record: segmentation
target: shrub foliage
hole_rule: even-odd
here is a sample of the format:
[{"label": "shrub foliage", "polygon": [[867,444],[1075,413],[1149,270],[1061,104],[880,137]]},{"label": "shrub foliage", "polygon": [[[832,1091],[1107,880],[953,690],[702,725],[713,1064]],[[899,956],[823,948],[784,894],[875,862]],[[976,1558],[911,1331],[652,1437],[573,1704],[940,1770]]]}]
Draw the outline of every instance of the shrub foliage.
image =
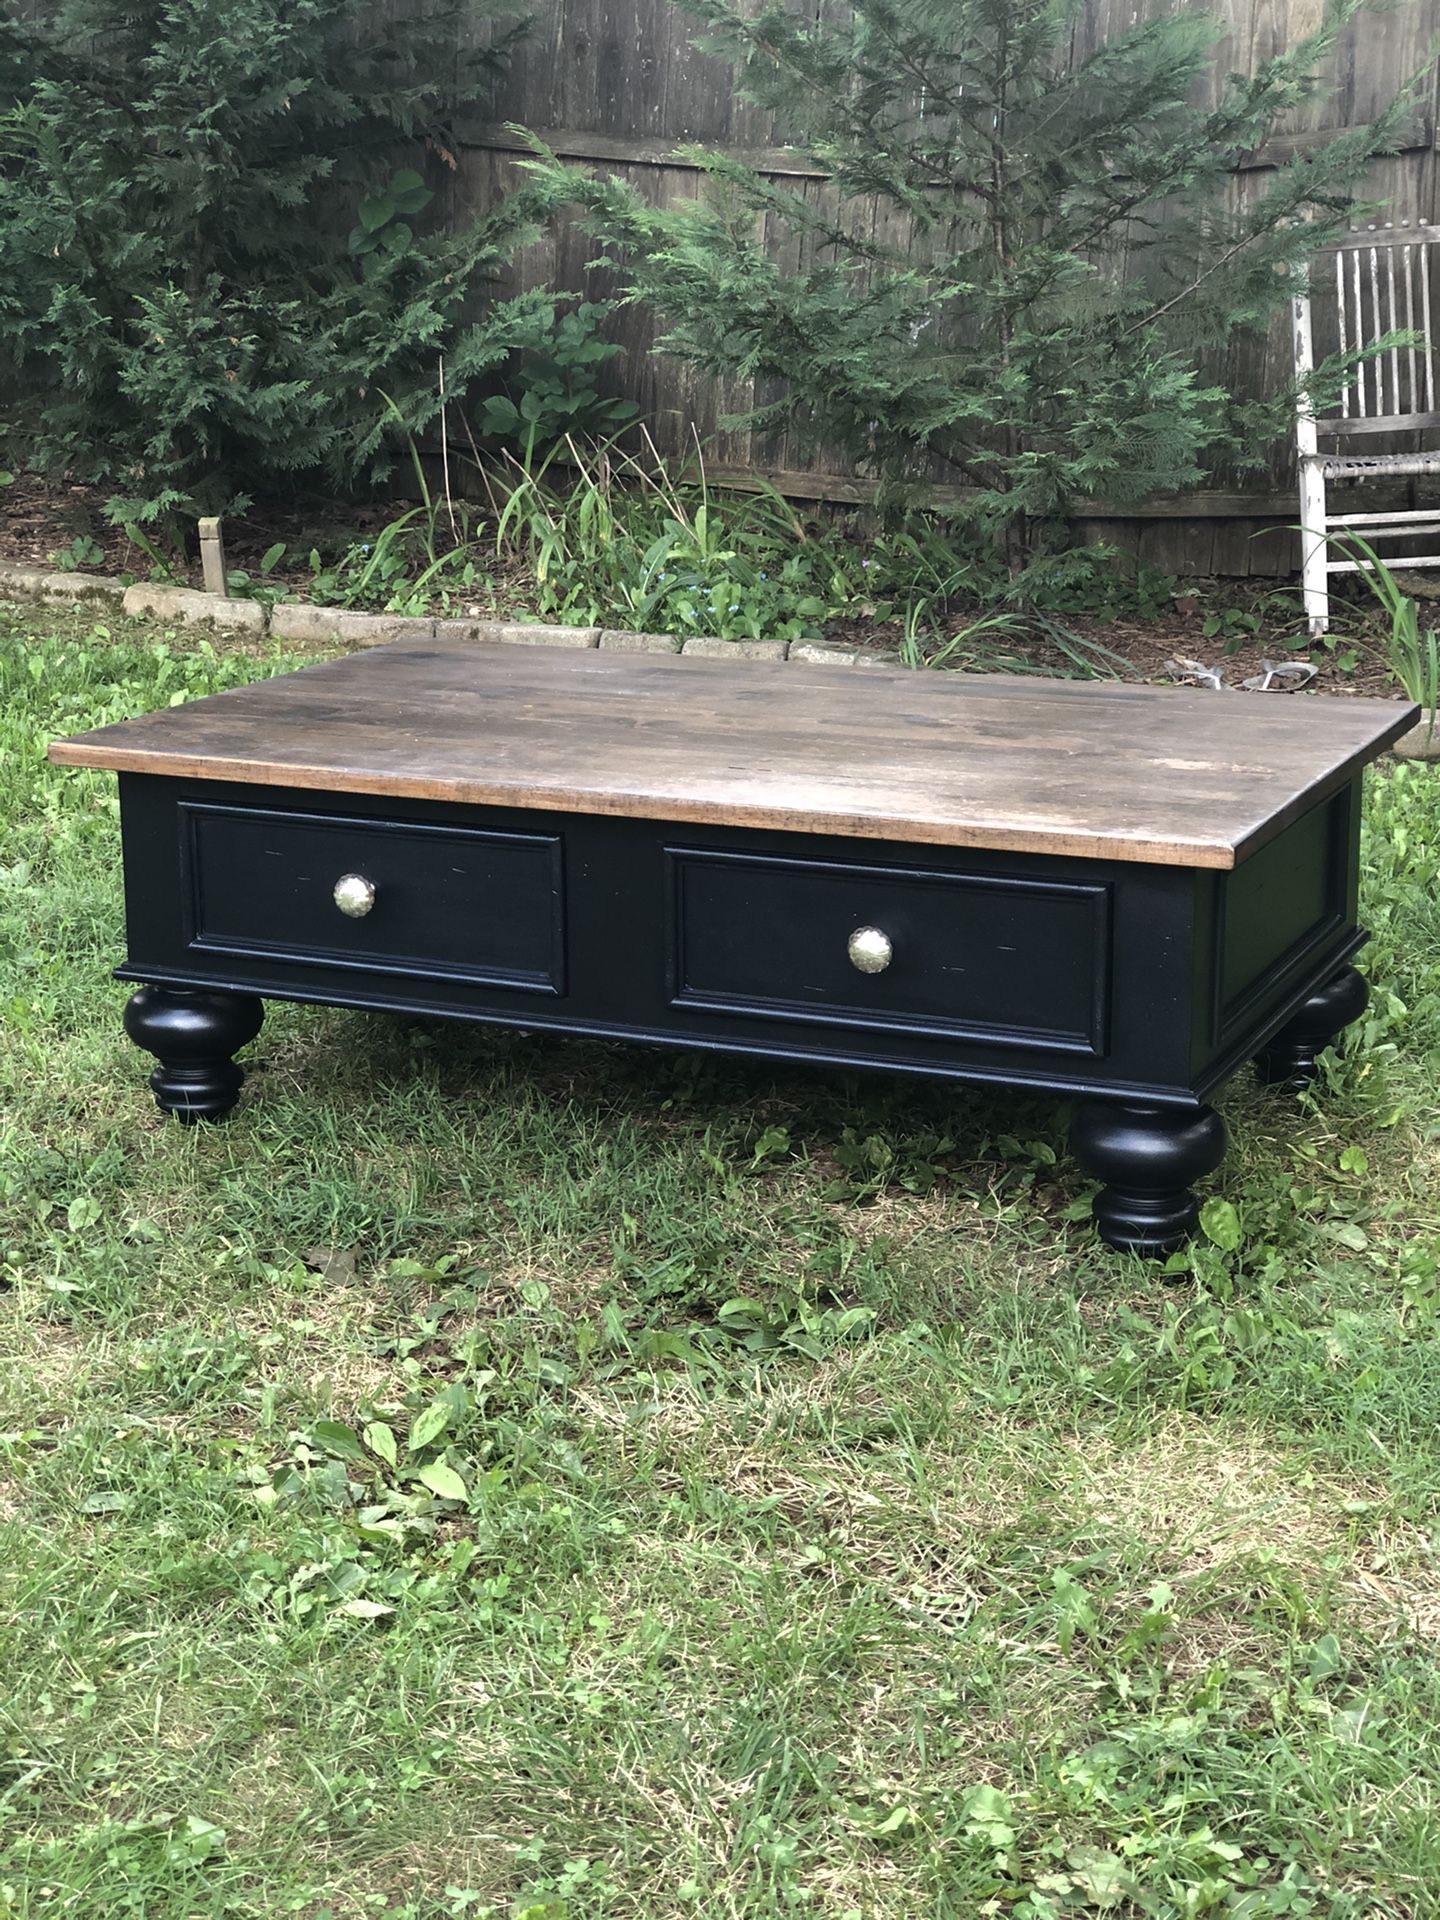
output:
[{"label": "shrub foliage", "polygon": [[778,182],[721,153],[691,148],[708,184],[699,200],[656,209],[620,180],[591,178],[542,154],[536,176],[565,183],[636,296],[654,302],[669,323],[665,346],[712,372],[755,378],[772,397],[735,425],[797,428],[840,445],[890,489],[939,469],[973,490],[977,513],[1023,540],[1027,516],[1052,516],[1098,495],[1123,503],[1193,484],[1216,458],[1252,459],[1282,422],[1289,395],[1269,409],[1245,408],[1203,372],[1207,359],[1240,332],[1264,330],[1317,242],[1343,223],[1370,159],[1391,144],[1399,107],[1374,128],[1343,134],[1264,175],[1260,188],[1237,194],[1233,166],[1320,87],[1316,75],[1357,5],[1341,0],[1318,30],[1247,78],[1230,78],[1211,107],[1192,104],[1207,82],[1219,28],[1209,17],[1185,7],[1124,32],[1075,64],[1070,0],[854,0],[849,11],[795,12],[776,1],[682,0],[709,30],[704,45],[732,61],[744,96],[775,112],[780,127],[834,182],[828,197]]},{"label": "shrub foliage", "polygon": [[420,431],[439,409],[441,359],[450,395],[542,334],[549,307],[542,294],[509,302],[485,298],[492,274],[540,220],[545,193],[537,186],[451,232],[417,226],[453,160],[448,115],[487,94],[511,30],[498,27],[489,53],[464,54],[452,0],[418,0],[401,19],[339,0],[235,0],[220,9],[197,0],[61,0],[37,15],[8,0],[0,8],[0,351],[20,392],[10,410],[31,461],[117,487],[123,513],[232,504],[245,490],[295,476],[341,490],[379,478],[388,464],[386,432]]}]

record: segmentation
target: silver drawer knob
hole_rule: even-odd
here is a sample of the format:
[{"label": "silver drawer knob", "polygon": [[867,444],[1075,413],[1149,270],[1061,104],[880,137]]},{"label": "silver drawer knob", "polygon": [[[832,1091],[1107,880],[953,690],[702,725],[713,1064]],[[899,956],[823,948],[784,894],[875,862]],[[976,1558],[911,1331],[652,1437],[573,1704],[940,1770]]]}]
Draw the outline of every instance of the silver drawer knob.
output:
[{"label": "silver drawer knob", "polygon": [[376,892],[374,883],[359,874],[345,874],[337,881],[333,890],[334,903],[340,911],[348,917],[359,918],[369,914],[375,902]]},{"label": "silver drawer knob", "polygon": [[852,965],[861,973],[876,974],[886,970],[893,957],[893,945],[888,936],[876,927],[862,926],[852,933],[847,944],[847,952]]}]

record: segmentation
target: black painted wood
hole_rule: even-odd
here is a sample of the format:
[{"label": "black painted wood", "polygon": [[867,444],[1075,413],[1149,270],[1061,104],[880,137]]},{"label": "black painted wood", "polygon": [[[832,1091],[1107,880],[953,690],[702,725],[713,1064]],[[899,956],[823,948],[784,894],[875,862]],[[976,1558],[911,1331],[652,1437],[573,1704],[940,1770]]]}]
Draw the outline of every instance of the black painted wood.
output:
[{"label": "black painted wood", "polygon": [[[777,859],[748,853],[671,846],[665,852],[675,915],[671,937],[673,1006],[823,1025],[838,1018],[855,1028],[936,1035],[1006,1047],[1103,1057],[1108,1023],[1112,884],[927,867],[903,868],[844,860]],[[877,925],[893,943],[893,958],[881,974],[859,973],[847,956],[847,941],[855,928]]]},{"label": "black painted wood", "polygon": [[[564,820],[564,992],[542,996],[505,981],[459,979],[445,966],[404,976],[361,964],[329,967],[308,953],[215,953],[192,939],[181,852],[182,803],[294,807],[356,817],[354,798],[177,782],[138,775],[121,777],[129,952],[122,978],[206,982],[271,997],[313,1000],[817,1061],[1074,1091],[1116,1091],[1191,1105],[1185,979],[1169,959],[1188,944],[1194,911],[1194,870],[965,851],[938,858],[930,846],[867,845],[866,876],[855,877],[855,841],[737,829],[689,829],[599,815]],[[823,870],[832,862],[856,919],[779,924],[768,912],[739,910],[726,938],[771,966],[809,1018],[785,1019],[768,1008],[692,1005],[677,970],[673,869],[698,854],[795,858]],[[1006,922],[982,922],[963,941],[924,912],[940,868],[961,879],[1080,889],[1085,904],[1076,940],[1057,939],[1048,925],[1028,957],[1013,954]],[[901,979],[913,964],[974,981],[971,997],[957,984],[953,1022],[928,1027],[897,1007],[881,1022],[859,998],[872,986],[885,993],[888,974],[867,981],[843,959],[851,925],[892,920],[898,896],[907,904]],[[268,874],[257,850],[228,871],[236,912],[260,911]],[[556,816],[461,808],[457,819],[492,832],[525,834]],[[373,818],[454,824],[456,810],[414,801],[366,800]],[[1082,1002],[1103,1037],[1104,1053],[1046,1041]],[[1023,1010],[1008,984],[1018,967],[1042,968],[1059,1013],[1040,998]],[[313,875],[315,894],[327,904],[339,867]],[[1096,920],[1108,921],[1108,958],[1098,967]],[[855,997],[841,1001],[836,970],[853,976]],[[424,945],[425,907],[417,906],[416,946]],[[992,1018],[998,1003],[1012,1020]]]},{"label": "black painted wood", "polygon": [[[164,988],[200,988],[238,1004],[286,998],[1048,1090],[1084,1098],[1074,1138],[1080,1159],[1106,1183],[1095,1216],[1111,1245],[1165,1253],[1194,1225],[1190,1183],[1218,1164],[1224,1134],[1205,1102],[1244,1059],[1292,1057],[1307,1006],[1364,939],[1355,923],[1357,783],[1319,802],[1233,871],[839,838],[732,826],[705,826],[127,774],[120,776],[129,950],[118,976]],[[849,933],[865,924],[887,932],[895,958],[881,974],[860,974],[845,955]],[[375,907],[352,922],[334,906],[333,885],[347,871],[373,881]],[[234,1100],[218,1044],[205,1043],[213,1105]],[[176,1088],[170,1110],[201,1111]]]},{"label": "black painted wood", "polygon": [[[183,900],[189,949],[263,960],[273,956],[319,967],[475,981],[548,993],[563,993],[563,869],[559,834],[477,831],[474,827],[399,819],[366,809],[347,814],[183,800],[179,804]],[[361,918],[348,918],[334,903],[333,888],[344,875],[359,875],[375,887],[375,906]]]},{"label": "black painted wood", "polygon": [[1346,965],[1307,998],[1287,1023],[1271,1038],[1256,1056],[1257,1071],[1263,1082],[1297,1092],[1313,1084],[1318,1075],[1317,1056],[1365,1012],[1369,997],[1368,983],[1354,968]]},{"label": "black painted wood", "polygon": [[232,1056],[257,1035],[263,1022],[263,1002],[255,996],[212,989],[166,988],[149,984],[132,995],[124,1012],[124,1026],[131,1040],[157,1057],[159,1064],[149,1078],[158,1106],[183,1124],[224,1119],[236,1103],[245,1075]]},{"label": "black painted wood", "polygon": [[1071,1148],[1083,1169],[1105,1182],[1093,1201],[1093,1215],[1102,1239],[1111,1247],[1153,1258],[1164,1258],[1184,1244],[1197,1225],[1198,1204],[1189,1184],[1217,1169],[1226,1151],[1226,1131],[1220,1116],[1208,1105],[1189,1113],[1148,1106],[1088,1101],[1077,1107],[1071,1126]]}]

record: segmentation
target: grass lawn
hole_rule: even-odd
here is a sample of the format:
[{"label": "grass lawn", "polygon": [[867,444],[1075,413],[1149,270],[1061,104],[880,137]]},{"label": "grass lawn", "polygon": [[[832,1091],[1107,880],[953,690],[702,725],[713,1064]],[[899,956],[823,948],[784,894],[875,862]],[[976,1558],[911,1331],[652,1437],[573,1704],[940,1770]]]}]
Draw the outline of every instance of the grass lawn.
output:
[{"label": "grass lawn", "polygon": [[1360,1042],[1298,1111],[1240,1077],[1223,1102],[1235,1136],[1191,1269],[1164,1274],[1098,1249],[1055,1103],[272,1004],[241,1109],[220,1129],[163,1123],[120,1026],[122,925],[113,779],[45,765],[48,737],[296,664],[166,637],[139,624],[0,607],[0,1810],[0,1917],[622,1920],[814,1914],[842,1920],[1061,1915],[1440,1915],[1440,1342],[1440,771],[1391,765],[1372,781],[1364,870],[1375,1000]]}]

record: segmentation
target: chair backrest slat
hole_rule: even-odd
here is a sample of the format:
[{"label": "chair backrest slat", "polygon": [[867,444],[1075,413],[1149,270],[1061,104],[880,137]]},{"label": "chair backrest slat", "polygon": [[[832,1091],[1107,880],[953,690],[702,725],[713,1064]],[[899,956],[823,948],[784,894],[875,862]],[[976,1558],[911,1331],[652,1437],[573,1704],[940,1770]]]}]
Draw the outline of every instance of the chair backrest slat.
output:
[{"label": "chair backrest slat", "polygon": [[[1369,337],[1371,344],[1383,337],[1384,329],[1381,308],[1381,290],[1378,249],[1372,244],[1368,250],[1371,327]],[[1386,404],[1384,354],[1376,354],[1371,362],[1375,378],[1375,414],[1380,415],[1396,410]]]},{"label": "chair backrest slat", "polygon": [[[1387,332],[1398,333],[1395,248],[1391,246],[1385,249],[1388,299],[1388,316]],[[1395,412],[1402,412],[1407,410],[1401,394],[1400,379],[1400,358],[1398,346],[1392,346],[1390,353],[1392,394]],[[1412,393],[1409,404],[1412,410],[1414,402]]]},{"label": "chair backrest slat", "polygon": [[[1339,348],[1342,354],[1349,350],[1349,330],[1347,319],[1346,285],[1343,259],[1336,255],[1336,306]],[[1348,418],[1351,413],[1352,382],[1348,374],[1340,395],[1341,416]]]},{"label": "chair backrest slat", "polygon": [[1342,354],[1362,353],[1393,333],[1408,333],[1416,337],[1402,346],[1396,342],[1358,364],[1340,388],[1335,426],[1347,421],[1351,432],[1364,430],[1359,423],[1383,420],[1385,432],[1403,430],[1396,423],[1437,413],[1437,359],[1440,347],[1433,334],[1431,275],[1431,243],[1440,243],[1440,227],[1412,225],[1381,229],[1355,230],[1321,252],[1335,268],[1333,338]]}]

